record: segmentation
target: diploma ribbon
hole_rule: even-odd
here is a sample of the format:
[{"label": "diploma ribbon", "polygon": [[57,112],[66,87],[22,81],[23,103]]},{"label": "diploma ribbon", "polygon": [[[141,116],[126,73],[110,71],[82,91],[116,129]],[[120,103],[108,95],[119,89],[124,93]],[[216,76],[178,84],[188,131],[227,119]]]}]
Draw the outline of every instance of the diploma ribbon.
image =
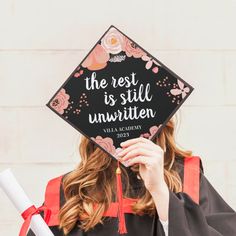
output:
[{"label": "diploma ribbon", "polygon": [[46,223],[48,223],[51,215],[51,210],[44,206],[43,205],[37,208],[33,205],[32,205],[24,211],[21,215],[23,217],[24,221],[24,223],[23,223],[20,231],[19,236],[26,236],[27,232],[29,228],[32,216],[38,214],[42,211],[46,212],[45,213],[45,215],[44,219]]}]

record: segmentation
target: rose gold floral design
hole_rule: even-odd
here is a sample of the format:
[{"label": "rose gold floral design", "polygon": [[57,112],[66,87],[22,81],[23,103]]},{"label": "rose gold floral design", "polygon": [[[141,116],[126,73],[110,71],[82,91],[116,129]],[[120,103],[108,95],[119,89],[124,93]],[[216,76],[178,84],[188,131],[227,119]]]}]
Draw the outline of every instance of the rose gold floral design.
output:
[{"label": "rose gold floral design", "polygon": [[158,127],[155,125],[149,128],[150,135],[149,138],[150,139],[153,137],[162,125],[161,123]]},{"label": "rose gold floral design", "polygon": [[179,88],[175,88],[170,90],[170,93],[175,96],[178,95],[182,94],[180,95],[182,95],[182,99],[185,97],[190,90],[190,88],[188,87],[184,87],[184,83],[180,80],[178,79],[177,81]]},{"label": "rose gold floral design", "polygon": [[133,56],[135,58],[140,58],[145,55],[147,54],[133,42],[131,41],[126,37],[125,37],[123,50],[124,50],[127,56],[129,57]]},{"label": "rose gold floral design", "polygon": [[113,28],[111,28],[105,35],[102,39],[101,42],[102,47],[104,48],[107,53],[116,54],[120,53],[123,49],[124,41],[124,37],[117,29]]},{"label": "rose gold floral design", "polygon": [[[155,60],[153,58],[146,55],[144,55],[140,58],[142,58],[142,60],[147,62],[145,66],[145,67],[147,70],[151,69],[151,67],[154,73],[158,73],[159,69],[159,68],[157,67],[161,65]],[[154,67],[153,68],[152,67],[154,64]]]},{"label": "rose gold floral design", "polygon": [[65,109],[67,108],[70,103],[69,104],[69,99],[70,97],[66,92],[64,88],[62,88],[57,94],[53,100],[51,101],[50,106],[60,114],[63,114]]},{"label": "rose gold floral design", "polygon": [[[102,38],[100,44],[99,42],[87,57],[82,64],[83,67],[93,71],[96,70],[100,70],[106,67],[108,62],[120,62],[125,61],[126,57],[142,58],[143,61],[147,61],[145,66],[147,70],[151,69],[154,73],[158,73],[160,65],[155,59],[150,56],[134,42],[124,35],[117,30],[116,28],[112,27]],[[77,71],[74,75],[74,77],[79,78],[83,74],[83,70],[79,71],[80,66]]]},{"label": "rose gold floral design", "polygon": [[[181,89],[177,88],[180,86],[178,84],[179,82],[182,83],[180,80],[178,83],[174,83],[169,80],[168,76],[165,77],[165,78],[156,82],[156,84],[158,87],[162,87],[162,88],[166,87],[170,87],[169,91],[166,92],[167,96],[170,97],[172,103],[180,104],[181,100],[182,100],[182,96]],[[190,90],[187,86],[183,92],[187,93],[187,91],[191,91]],[[184,84],[180,84],[181,88],[183,88]],[[184,97],[186,96],[185,94]]]},{"label": "rose gold floral design", "polygon": [[152,125],[149,129],[149,132],[141,134],[140,137],[142,137],[150,139],[153,137],[162,125],[161,123],[159,126],[154,125],[153,127]]},{"label": "rose gold floral design", "polygon": [[105,50],[100,44],[97,44],[95,47],[88,56],[82,64],[82,65],[84,68],[88,68],[90,70],[99,70],[105,68],[110,57],[109,55]]},{"label": "rose gold floral design", "polygon": [[102,147],[108,152],[112,154],[114,154],[116,150],[115,145],[114,147],[112,138],[108,137],[103,138],[100,136],[96,136],[96,138],[92,137],[90,138],[93,140]]},{"label": "rose gold floral design", "polygon": [[155,73],[158,73],[158,69],[159,71],[158,67],[155,67],[151,70]]},{"label": "rose gold floral design", "polygon": [[77,70],[74,75],[75,78],[78,78],[85,72],[79,67],[78,66]]}]

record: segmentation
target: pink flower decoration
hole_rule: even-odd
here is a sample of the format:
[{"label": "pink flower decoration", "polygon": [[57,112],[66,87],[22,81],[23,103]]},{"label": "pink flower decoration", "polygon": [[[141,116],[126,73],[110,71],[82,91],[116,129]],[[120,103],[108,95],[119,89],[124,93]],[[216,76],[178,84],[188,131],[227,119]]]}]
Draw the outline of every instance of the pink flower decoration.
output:
[{"label": "pink flower decoration", "polygon": [[182,81],[178,80],[177,79],[178,86],[179,84],[179,90],[178,88],[172,89],[170,90],[171,94],[176,96],[177,95],[181,94],[182,96],[182,98],[184,98],[190,90],[189,87],[185,87],[184,89],[184,83]]},{"label": "pink flower decoration", "polygon": [[131,41],[126,37],[125,37],[123,50],[124,50],[127,56],[129,57],[133,56],[135,58],[140,58],[145,55],[146,55],[146,53],[134,43]]},{"label": "pink flower decoration", "polygon": [[158,67],[155,67],[151,70],[155,73],[158,73]]},{"label": "pink flower decoration", "polygon": [[145,68],[148,70],[151,69],[154,64],[153,70],[152,68],[153,73],[158,73],[158,69],[159,71],[158,67],[159,63],[158,63],[152,58],[146,55],[144,55],[141,57],[143,61],[147,61],[146,66],[145,64]]},{"label": "pink flower decoration", "polygon": [[149,138],[150,140],[153,136],[154,135],[155,135],[158,130],[161,126],[161,123],[158,127],[155,125],[149,128],[150,135]]},{"label": "pink flower decoration", "polygon": [[88,68],[90,70],[99,70],[105,68],[107,64],[107,62],[110,58],[109,54],[107,53],[103,47],[99,44],[98,43],[88,56],[82,64],[82,65],[84,68]]},{"label": "pink flower decoration", "polygon": [[159,126],[157,126],[155,125],[149,128],[149,133],[145,133],[140,135],[140,137],[142,137],[150,139],[154,136],[152,135],[155,135],[158,130],[162,125],[161,123]]},{"label": "pink flower decoration", "polygon": [[108,152],[112,154],[114,154],[116,150],[115,145],[114,147],[112,138],[108,137],[103,138],[100,136],[96,136],[96,138],[92,137],[90,138],[93,140],[102,147]]},{"label": "pink flower decoration", "polygon": [[69,100],[70,96],[68,94],[67,95],[65,90],[63,87],[57,94],[53,100],[51,101],[50,106],[60,114],[63,114],[65,109],[67,108],[69,104]]},{"label": "pink flower decoration", "polygon": [[78,78],[83,74],[83,70],[81,70],[77,72],[74,74],[74,77]]},{"label": "pink flower decoration", "polygon": [[123,49],[124,40],[124,36],[117,30],[115,28],[111,28],[105,35],[102,39],[101,42],[102,47],[106,50],[106,52],[113,54],[117,54],[121,52]]}]

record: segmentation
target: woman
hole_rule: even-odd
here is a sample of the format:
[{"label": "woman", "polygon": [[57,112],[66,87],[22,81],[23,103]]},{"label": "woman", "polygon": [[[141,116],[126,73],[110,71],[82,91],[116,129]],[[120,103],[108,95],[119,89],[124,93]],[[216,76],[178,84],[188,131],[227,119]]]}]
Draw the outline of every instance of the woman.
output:
[{"label": "woman", "polygon": [[[236,213],[220,196],[204,176],[202,165],[198,168],[200,179],[198,192],[200,200],[197,204],[193,197],[183,191],[184,174],[186,169],[184,164],[188,157],[192,157],[192,152],[179,149],[175,144],[174,137],[175,122],[172,118],[162,129],[159,135],[154,142],[146,138],[129,139],[120,145],[123,149],[119,152],[120,162],[125,161],[129,163],[131,169],[121,166],[122,175],[123,197],[127,199],[136,199],[132,205],[132,213],[125,213],[126,226],[128,231],[127,235],[134,236],[162,236],[166,235],[173,236],[221,236],[236,236]],[[50,208],[50,204],[55,204],[55,195],[60,197],[60,203],[58,207],[58,215],[55,206],[51,207],[54,211],[54,220],[49,225],[55,235],[83,236],[102,235],[112,236],[117,235],[117,218],[108,216],[104,213],[112,209],[111,204],[116,201],[116,172],[117,162],[110,157],[86,137],[82,136],[79,150],[81,155],[81,162],[76,169],[58,178],[51,180],[47,186],[46,197],[44,204]],[[34,235],[30,229],[28,235]],[[61,194],[56,195],[51,189]],[[194,173],[194,167],[189,173]],[[54,187],[59,183],[58,187]]]}]

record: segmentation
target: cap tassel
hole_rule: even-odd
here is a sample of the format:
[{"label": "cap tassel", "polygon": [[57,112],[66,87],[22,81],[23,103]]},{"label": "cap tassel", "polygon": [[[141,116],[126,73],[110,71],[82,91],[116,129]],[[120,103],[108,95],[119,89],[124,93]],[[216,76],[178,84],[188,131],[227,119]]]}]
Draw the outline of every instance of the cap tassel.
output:
[{"label": "cap tassel", "polygon": [[121,171],[119,163],[119,160],[118,162],[118,166],[116,170],[117,189],[118,205],[118,211],[119,227],[118,231],[120,234],[124,234],[128,232],[127,231],[125,220],[125,217],[123,207],[123,201],[122,186],[121,175]]}]

